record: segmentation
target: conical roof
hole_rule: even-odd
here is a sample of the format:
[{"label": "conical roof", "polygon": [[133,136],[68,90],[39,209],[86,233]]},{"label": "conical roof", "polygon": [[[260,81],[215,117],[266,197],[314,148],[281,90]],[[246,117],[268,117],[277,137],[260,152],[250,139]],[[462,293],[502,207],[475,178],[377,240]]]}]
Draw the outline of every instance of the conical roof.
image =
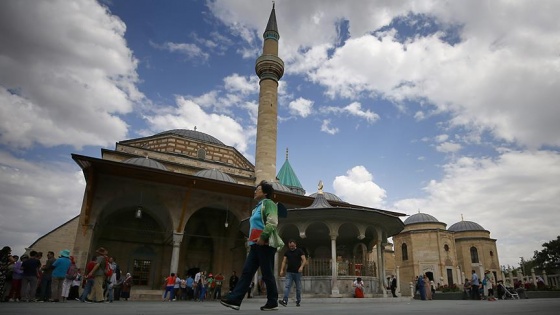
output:
[{"label": "conical roof", "polygon": [[288,149],[286,149],[286,157],[285,161],[277,175],[278,180],[281,184],[290,188],[299,188],[303,190],[303,188],[297,176],[291,166],[288,160]]}]

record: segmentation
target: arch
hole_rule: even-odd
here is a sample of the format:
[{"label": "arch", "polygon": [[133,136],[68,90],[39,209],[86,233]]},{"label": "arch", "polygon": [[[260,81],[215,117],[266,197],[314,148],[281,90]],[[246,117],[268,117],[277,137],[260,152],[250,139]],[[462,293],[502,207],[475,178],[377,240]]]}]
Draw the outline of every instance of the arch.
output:
[{"label": "arch", "polygon": [[[246,254],[245,246],[246,242],[245,236],[238,229],[239,221],[231,209],[223,208],[204,207],[197,210],[192,213],[186,222],[181,243],[178,273],[185,274],[190,270],[198,268],[208,272],[214,272],[235,270],[240,271]],[[228,227],[224,226],[228,215]]]}]

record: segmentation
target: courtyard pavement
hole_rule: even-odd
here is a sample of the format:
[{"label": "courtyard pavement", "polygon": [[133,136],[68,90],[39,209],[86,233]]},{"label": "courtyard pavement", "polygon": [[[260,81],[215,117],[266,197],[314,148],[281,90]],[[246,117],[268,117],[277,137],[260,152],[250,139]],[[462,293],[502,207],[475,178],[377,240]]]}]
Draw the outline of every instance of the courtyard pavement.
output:
[{"label": "courtyard pavement", "polygon": [[[445,314],[449,315],[470,314],[510,314],[537,315],[560,314],[560,299],[555,298],[543,299],[508,300],[491,302],[487,301],[455,300],[439,300],[425,301],[402,299],[330,299],[303,299],[300,307],[296,307],[294,302],[290,300],[287,307],[279,306],[279,311],[273,311],[272,314],[317,314],[321,315],[398,314]],[[151,301],[116,301],[112,303],[83,303],[76,301],[69,301],[65,303],[0,303],[0,314],[49,315],[88,315],[111,314],[126,315],[163,314],[167,315],[182,314],[239,314],[256,314],[271,313],[260,311],[260,306],[264,305],[265,300],[261,298],[245,299],[239,311],[234,310],[224,307],[217,301],[194,302],[190,301],[161,302]]]}]

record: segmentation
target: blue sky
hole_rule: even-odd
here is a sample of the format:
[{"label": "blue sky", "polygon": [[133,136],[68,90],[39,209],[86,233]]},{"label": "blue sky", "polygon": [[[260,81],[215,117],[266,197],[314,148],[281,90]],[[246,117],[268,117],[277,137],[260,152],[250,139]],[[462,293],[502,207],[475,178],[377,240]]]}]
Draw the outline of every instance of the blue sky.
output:
[{"label": "blue sky", "polygon": [[[289,147],[289,161],[308,194],[315,193],[318,181],[323,180],[325,188],[348,202],[411,214],[421,211],[432,215],[449,226],[463,219],[479,223],[497,239],[500,263],[514,265],[558,235],[560,192],[560,108],[559,55],[560,29],[555,12],[560,10],[557,1],[491,1],[277,1],[276,12],[280,37],[280,57],[285,61],[285,73],[279,88],[278,171]],[[255,0],[238,1],[9,1],[0,2],[0,223],[0,239],[16,252],[79,213],[85,182],[78,166],[70,159],[71,152],[100,158],[100,148],[114,148],[115,142],[177,128],[194,129],[209,134],[234,147],[254,162],[258,84],[253,66],[262,49],[262,35],[273,3]]]}]

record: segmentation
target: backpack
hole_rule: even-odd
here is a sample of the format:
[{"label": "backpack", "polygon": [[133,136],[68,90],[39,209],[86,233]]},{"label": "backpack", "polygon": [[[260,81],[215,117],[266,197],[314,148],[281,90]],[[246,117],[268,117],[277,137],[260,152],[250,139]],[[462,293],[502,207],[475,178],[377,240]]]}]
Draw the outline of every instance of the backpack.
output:
[{"label": "backpack", "polygon": [[66,274],[65,278],[69,280],[75,280],[77,276],[78,270],[77,266],[76,265],[72,263],[69,267]]},{"label": "backpack", "polygon": [[104,273],[107,278],[109,278],[113,275],[113,271],[106,256],[105,261],[105,266]]}]

